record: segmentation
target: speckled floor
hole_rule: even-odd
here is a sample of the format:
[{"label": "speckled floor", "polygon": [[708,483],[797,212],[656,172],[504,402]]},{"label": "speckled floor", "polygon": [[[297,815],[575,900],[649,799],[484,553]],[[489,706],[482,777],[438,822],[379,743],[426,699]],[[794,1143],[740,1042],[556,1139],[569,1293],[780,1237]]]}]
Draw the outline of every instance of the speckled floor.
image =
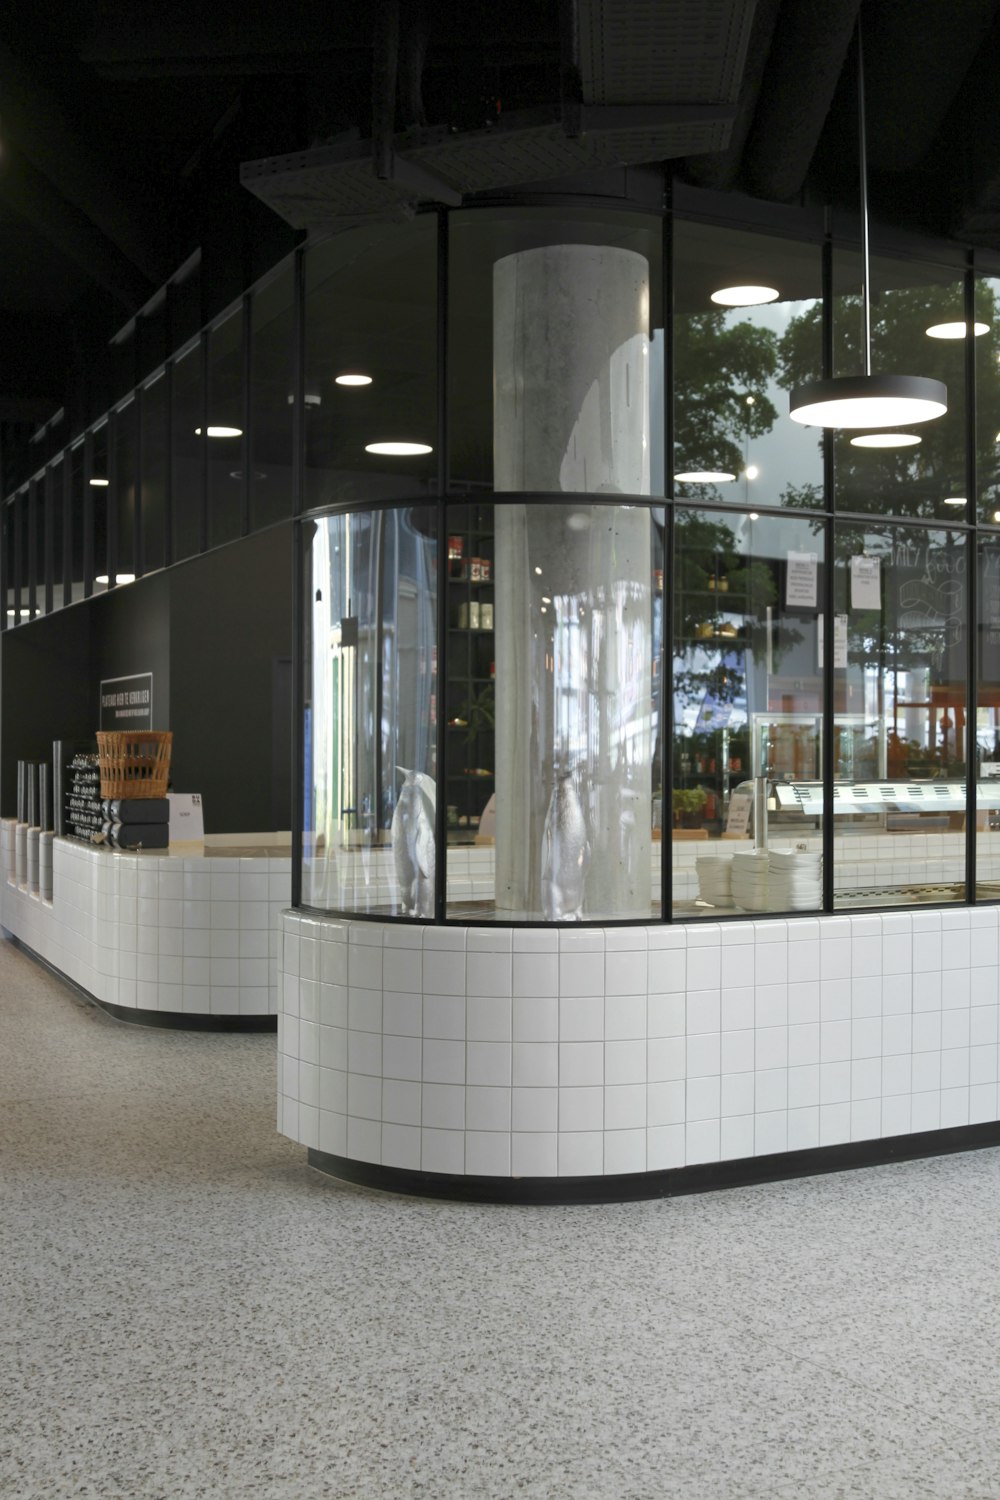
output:
[{"label": "speckled floor", "polygon": [[382,1196],[319,1178],[274,1130],[273,1037],[160,1033],[109,1021],[5,942],[0,953],[0,1495],[25,1500],[59,1497],[276,1497],[513,1497],[664,1500],[1000,1497],[1000,1151],[665,1202],[573,1209],[483,1208]]}]

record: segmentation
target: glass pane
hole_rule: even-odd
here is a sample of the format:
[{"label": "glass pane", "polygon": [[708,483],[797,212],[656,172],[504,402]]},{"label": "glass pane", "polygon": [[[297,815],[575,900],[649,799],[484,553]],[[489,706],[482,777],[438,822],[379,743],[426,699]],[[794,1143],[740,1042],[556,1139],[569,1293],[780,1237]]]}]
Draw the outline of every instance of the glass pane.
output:
[{"label": "glass pane", "polygon": [[93,519],[93,554],[90,581],[92,588],[96,587],[95,576],[108,576],[108,511],[110,488],[108,450],[108,427],[105,423],[93,431],[91,438],[91,475],[89,485]]},{"label": "glass pane", "polygon": [[953,531],[898,527],[873,522],[862,527],[838,525],[834,582],[837,752],[835,847],[835,904],[839,907],[910,905],[917,900],[938,903],[965,899],[966,537]]},{"label": "glass pane", "polygon": [[[347,231],[306,252],[305,349],[306,509],[352,500],[368,503],[384,498],[421,494],[436,488],[436,219],[427,216],[405,227],[376,227]],[[367,384],[338,384],[350,376],[366,380]],[[372,444],[405,451],[372,452]]]},{"label": "glass pane", "polygon": [[1000,279],[980,278],[975,283],[977,454],[977,472],[979,488],[979,519],[992,525],[1000,524]]},{"label": "glass pane", "polygon": [[659,856],[653,840],[657,703],[653,662],[654,514],[644,506],[545,502],[532,496],[523,503],[449,507],[447,738],[448,913],[453,919],[557,921],[647,920],[660,914]]},{"label": "glass pane", "polygon": [[981,536],[979,543],[977,658],[978,689],[977,696],[976,753],[977,771],[976,852],[977,900],[1000,901],[1000,533]]},{"label": "glass pane", "polygon": [[[793,387],[822,374],[822,305],[821,254],[818,246],[683,221],[676,224],[674,331],[675,399],[674,493],[691,501],[718,500],[746,508],[756,503],[818,509],[823,505],[823,466],[820,434],[790,420],[788,395]],[[768,295],[769,301],[727,307],[712,300],[714,294],[736,298]]]},{"label": "glass pane", "polygon": [[44,480],[32,480],[29,486],[28,553],[28,601],[34,615],[44,612],[45,592],[46,517]]},{"label": "glass pane", "polygon": [[142,412],[142,481],[141,486],[143,573],[163,568],[166,560],[166,511],[169,451],[169,420],[168,381],[165,374],[159,374],[141,392]]},{"label": "glass pane", "polygon": [[[252,312],[252,422],[253,458],[251,472],[251,528],[255,530],[288,518],[292,512],[292,439],[294,378],[293,373],[294,342],[293,269],[290,261],[278,274],[254,293]],[[306,407],[307,423],[314,407]]]},{"label": "glass pane", "polygon": [[115,473],[115,494],[113,501],[117,508],[117,583],[122,584],[134,581],[136,575],[135,536],[135,518],[137,502],[137,428],[138,404],[134,399],[114,415],[114,439],[116,452]]},{"label": "glass pane", "polygon": [[[949,409],[942,418],[893,431],[907,446],[873,447],[862,444],[874,434],[843,431],[834,432],[835,503],[838,510],[929,518],[942,522],[966,517],[964,338],[929,336],[928,329],[964,329],[963,278],[955,268],[889,260],[876,255],[871,262],[872,295],[871,300],[872,372],[931,377],[946,383]],[[858,374],[863,368],[862,258],[856,252],[838,250],[834,257],[834,375]]]},{"label": "glass pane", "polygon": [[305,744],[302,903],[322,909],[426,917],[434,915],[437,684],[436,677],[436,512],[426,507],[400,507],[306,522],[305,588],[306,608],[304,739]]},{"label": "glass pane", "polygon": [[822,906],[822,615],[825,583],[823,522],[802,517],[678,508],[675,519],[674,655],[673,674],[675,736],[671,804],[674,913],[680,916],[712,916],[719,912],[817,910]]},{"label": "glass pane", "polygon": [[208,337],[208,424],[207,428],[209,527],[209,546],[215,546],[237,539],[241,533],[243,478],[243,316],[241,308],[211,330]]},{"label": "glass pane", "polygon": [[84,558],[84,444],[80,443],[70,452],[71,478],[70,550],[71,556],[71,595],[73,603],[83,598]]},{"label": "glass pane", "polygon": [[64,515],[63,462],[58,462],[49,467],[46,477],[47,505],[48,514],[46,528],[48,553],[46,563],[51,582],[46,608],[59,609],[63,602],[63,575]]},{"label": "glass pane", "polygon": [[201,344],[196,344],[172,365],[172,481],[173,559],[178,562],[202,551],[203,496],[204,492],[204,447],[197,431],[203,420],[203,377]]},{"label": "glass pane", "polygon": [[[663,494],[663,311],[661,263],[662,223],[658,217],[623,212],[599,219],[593,209],[557,208],[486,210],[451,215],[449,229],[449,396],[451,485],[462,492],[482,489]],[[534,448],[519,441],[501,399],[504,384],[513,384],[545,430],[545,441]],[[603,425],[592,420],[595,403],[606,408],[609,420]],[[542,333],[527,360],[523,349],[542,324]],[[567,387],[562,376],[571,367],[574,379]]]}]

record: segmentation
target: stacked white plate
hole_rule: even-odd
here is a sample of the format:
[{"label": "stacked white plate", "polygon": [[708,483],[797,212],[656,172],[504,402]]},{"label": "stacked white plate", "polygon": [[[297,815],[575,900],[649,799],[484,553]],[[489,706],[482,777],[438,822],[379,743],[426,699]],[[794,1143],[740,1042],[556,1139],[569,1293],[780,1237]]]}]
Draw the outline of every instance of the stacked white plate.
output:
[{"label": "stacked white plate", "polygon": [[769,909],[769,857],[767,851],[752,851],[733,854],[732,863],[731,891],[734,903],[745,911],[765,911]]},{"label": "stacked white plate", "polygon": [[731,886],[732,860],[728,858],[708,857],[700,857],[695,860],[699,891],[699,900],[713,907],[724,908],[733,908],[733,899]]},{"label": "stacked white plate", "polygon": [[822,904],[822,856],[820,852],[793,850],[769,851],[768,862],[768,898],[771,911],[815,909]]}]

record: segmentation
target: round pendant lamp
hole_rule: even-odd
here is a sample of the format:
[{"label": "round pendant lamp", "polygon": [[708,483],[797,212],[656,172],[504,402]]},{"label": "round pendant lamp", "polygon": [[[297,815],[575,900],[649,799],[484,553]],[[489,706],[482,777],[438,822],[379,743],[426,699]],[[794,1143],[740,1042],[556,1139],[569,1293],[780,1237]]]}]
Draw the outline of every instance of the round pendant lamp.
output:
[{"label": "round pendant lamp", "polygon": [[947,409],[947,389],[943,382],[927,377],[889,374],[873,375],[871,369],[870,265],[866,152],[865,99],[861,23],[859,14],[856,36],[857,48],[859,145],[863,271],[863,332],[864,366],[862,375],[832,377],[806,383],[790,392],[790,418],[805,425],[845,429],[870,429],[917,424],[943,415]]}]

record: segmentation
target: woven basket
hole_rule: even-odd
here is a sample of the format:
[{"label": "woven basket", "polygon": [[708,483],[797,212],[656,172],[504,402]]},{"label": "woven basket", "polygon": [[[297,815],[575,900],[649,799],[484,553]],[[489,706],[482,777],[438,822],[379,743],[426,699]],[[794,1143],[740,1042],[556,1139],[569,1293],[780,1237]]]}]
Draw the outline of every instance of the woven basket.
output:
[{"label": "woven basket", "polygon": [[172,732],[150,731],[106,731],[97,733],[101,794],[102,798],[154,799],[166,797],[169,779],[172,739]]}]

